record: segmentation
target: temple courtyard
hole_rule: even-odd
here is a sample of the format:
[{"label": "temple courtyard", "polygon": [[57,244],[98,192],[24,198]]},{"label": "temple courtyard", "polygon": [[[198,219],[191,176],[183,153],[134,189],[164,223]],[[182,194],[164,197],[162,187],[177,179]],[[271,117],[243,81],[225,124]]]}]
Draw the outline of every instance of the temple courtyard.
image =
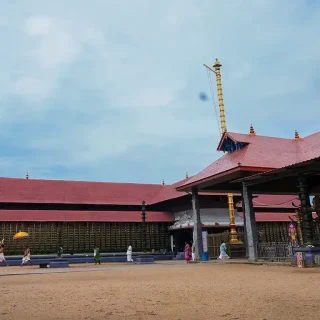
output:
[{"label": "temple courtyard", "polygon": [[289,266],[277,266],[213,263],[201,263],[187,265],[183,262],[160,262],[154,265],[140,265],[113,264],[73,266],[68,269],[40,269],[36,267],[0,267],[1,292],[0,320],[22,319],[26,320],[75,319],[192,319],[245,319],[249,320],[276,319],[320,319],[319,301],[320,268],[300,269]]}]

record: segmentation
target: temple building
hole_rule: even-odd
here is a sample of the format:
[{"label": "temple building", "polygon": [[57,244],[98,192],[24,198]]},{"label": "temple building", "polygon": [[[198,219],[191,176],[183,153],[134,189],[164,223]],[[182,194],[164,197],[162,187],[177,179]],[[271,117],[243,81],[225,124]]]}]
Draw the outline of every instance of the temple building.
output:
[{"label": "temple building", "polygon": [[[196,232],[197,250],[200,255],[203,250],[200,233],[202,221],[200,216],[201,206],[199,195],[203,192],[208,193],[213,192],[240,193],[245,203],[243,212],[249,212],[248,214],[244,214],[247,238],[250,242],[252,257],[256,259],[256,249],[259,238],[256,226],[259,214],[255,208],[254,194],[260,194],[257,199],[263,194],[281,194],[294,195],[299,201],[293,205],[305,207],[305,213],[304,218],[308,227],[308,238],[317,238],[311,235],[312,210],[310,204],[308,185],[316,191],[319,184],[318,174],[317,170],[305,172],[301,170],[297,179],[289,182],[295,185],[274,185],[278,182],[271,181],[261,189],[251,187],[249,192],[246,186],[246,177],[251,177],[250,180],[254,180],[254,175],[264,174],[284,168],[283,170],[295,164],[307,162],[320,157],[320,132],[301,138],[296,131],[292,139],[263,136],[258,136],[252,126],[248,135],[224,131],[217,149],[226,153],[199,173],[178,186],[177,191],[191,192],[194,204],[193,208],[194,228]],[[276,230],[271,230],[270,236],[274,234]],[[320,232],[313,228],[313,232]],[[282,183],[290,180],[281,180]]]},{"label": "temple building", "polygon": [[[28,174],[26,179],[10,178],[0,178],[0,237],[5,240],[7,254],[20,253],[21,247],[21,241],[13,240],[12,236],[19,231],[27,231],[31,236],[26,240],[34,254],[49,253],[55,253],[59,245],[64,246],[64,252],[69,253],[91,252],[95,246],[99,246],[102,252],[124,252],[130,243],[135,251],[148,250],[167,250],[180,251],[183,247],[185,241],[191,241],[194,223],[192,213],[192,195],[188,192],[180,192],[176,189],[194,177],[187,178],[172,185],[160,184],[149,184],[47,180],[31,179]],[[295,213],[292,203],[296,197],[290,195],[280,196],[262,195],[254,199],[254,205],[256,209],[256,217],[260,228],[268,238],[266,241],[272,241],[278,237],[286,238],[286,224]],[[207,231],[209,235],[220,233],[229,230],[229,222],[228,199],[226,193],[216,192],[199,192],[201,211],[202,229]],[[234,195],[237,231],[243,232],[243,213],[240,193]],[[146,222],[142,223],[142,201],[146,202]]]}]

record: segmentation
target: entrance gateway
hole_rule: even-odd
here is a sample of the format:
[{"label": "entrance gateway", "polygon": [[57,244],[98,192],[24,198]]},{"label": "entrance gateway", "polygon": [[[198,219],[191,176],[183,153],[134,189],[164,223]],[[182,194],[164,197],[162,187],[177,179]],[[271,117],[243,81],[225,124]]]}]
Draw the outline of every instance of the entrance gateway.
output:
[{"label": "entrance gateway", "polygon": [[[218,257],[220,245],[222,240],[226,242],[228,249],[228,253],[232,257],[245,258],[245,247],[243,243],[242,244],[234,245],[230,244],[229,221],[228,207],[223,208],[219,208],[205,208],[200,210],[200,217],[202,224],[202,239],[204,252],[208,252],[209,258],[214,259]],[[194,233],[193,229],[194,223],[191,209],[174,213],[174,223],[170,228],[171,236],[173,243],[173,250],[176,254],[184,251],[185,242],[191,244],[194,237]],[[240,237],[243,238],[243,220],[236,210],[235,213],[235,218],[237,230]],[[221,203],[221,206],[226,205]]]}]

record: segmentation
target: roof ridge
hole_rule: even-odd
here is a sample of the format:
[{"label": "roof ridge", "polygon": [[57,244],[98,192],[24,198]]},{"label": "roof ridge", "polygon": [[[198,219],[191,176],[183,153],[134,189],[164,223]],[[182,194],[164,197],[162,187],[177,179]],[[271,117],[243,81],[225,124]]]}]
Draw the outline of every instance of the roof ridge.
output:
[{"label": "roof ridge", "polygon": [[[295,140],[291,138],[278,137],[263,135],[261,135],[257,134],[253,136],[253,135],[248,134],[244,133],[232,132],[227,132],[227,136],[229,133],[230,135],[234,134],[241,135],[249,137],[253,139],[258,138],[256,137],[269,138],[283,140]],[[304,137],[302,138],[299,139],[302,140],[306,138],[307,137]]]},{"label": "roof ridge", "polygon": [[4,177],[0,176],[1,181],[2,180],[9,180],[24,181],[28,180],[28,183],[34,181],[54,182],[58,182],[77,183],[92,183],[111,184],[115,184],[134,185],[142,185],[149,186],[147,185],[158,186],[163,186],[162,184],[158,183],[151,183],[131,182],[122,182],[102,181],[97,181],[79,180],[75,180],[55,179],[46,179],[34,178],[30,179],[13,177]]},{"label": "roof ridge", "polygon": [[307,139],[318,134],[320,134],[320,131],[313,133],[308,135],[303,138],[306,139]]}]

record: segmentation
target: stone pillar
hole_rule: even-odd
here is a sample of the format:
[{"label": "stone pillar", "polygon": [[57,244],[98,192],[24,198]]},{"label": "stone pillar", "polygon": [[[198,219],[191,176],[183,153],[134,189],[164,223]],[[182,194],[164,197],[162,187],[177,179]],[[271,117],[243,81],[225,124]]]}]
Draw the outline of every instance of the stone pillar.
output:
[{"label": "stone pillar", "polygon": [[301,207],[302,229],[302,235],[304,244],[311,244],[313,241],[313,227],[312,208],[310,202],[310,195],[308,189],[308,185],[306,179],[303,175],[302,175],[298,177],[299,198],[301,203]]},{"label": "stone pillar", "polygon": [[193,240],[195,244],[195,256],[197,259],[201,259],[203,251],[202,232],[202,226],[200,214],[200,208],[199,197],[197,188],[193,187],[192,190],[192,199],[193,219],[194,223],[193,236]]},{"label": "stone pillar", "polygon": [[242,183],[242,194],[243,200],[245,225],[246,241],[247,256],[249,261],[256,261],[258,258],[257,250],[258,238],[255,216],[252,199],[252,193],[249,187],[244,183]]},{"label": "stone pillar", "polygon": [[242,193],[242,207],[243,215],[244,231],[244,240],[246,251],[246,259],[248,259],[248,245],[247,236],[246,227],[245,210],[245,205],[243,195]]}]

